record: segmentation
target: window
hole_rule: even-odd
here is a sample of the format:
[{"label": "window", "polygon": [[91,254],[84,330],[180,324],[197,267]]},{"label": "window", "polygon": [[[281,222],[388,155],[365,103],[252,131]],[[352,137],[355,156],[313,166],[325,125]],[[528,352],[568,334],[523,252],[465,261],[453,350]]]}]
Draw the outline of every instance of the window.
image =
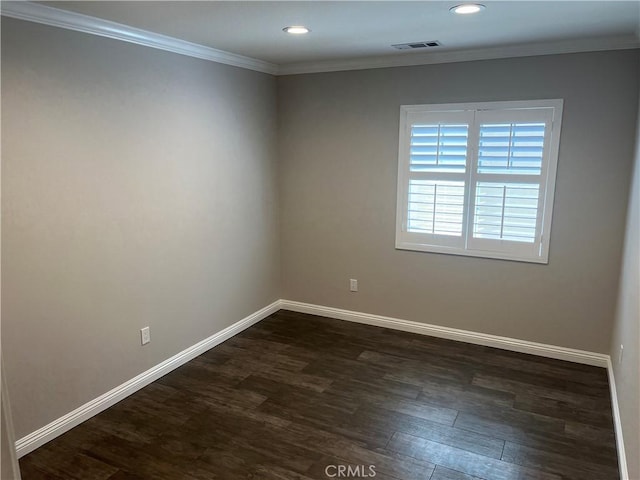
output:
[{"label": "window", "polygon": [[548,263],[549,237],[551,222],[563,100],[537,101],[431,105],[410,105],[401,107],[396,242],[396,248],[403,249],[544,263]]}]

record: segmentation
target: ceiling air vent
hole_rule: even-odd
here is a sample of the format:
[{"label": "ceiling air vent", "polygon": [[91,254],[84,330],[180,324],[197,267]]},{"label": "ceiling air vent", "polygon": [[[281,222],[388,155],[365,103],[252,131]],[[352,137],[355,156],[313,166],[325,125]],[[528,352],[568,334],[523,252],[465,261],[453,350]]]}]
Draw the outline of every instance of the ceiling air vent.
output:
[{"label": "ceiling air vent", "polygon": [[406,50],[417,49],[437,47],[442,45],[437,41],[423,41],[421,42],[414,42],[399,44],[392,45],[393,48],[400,50]]}]

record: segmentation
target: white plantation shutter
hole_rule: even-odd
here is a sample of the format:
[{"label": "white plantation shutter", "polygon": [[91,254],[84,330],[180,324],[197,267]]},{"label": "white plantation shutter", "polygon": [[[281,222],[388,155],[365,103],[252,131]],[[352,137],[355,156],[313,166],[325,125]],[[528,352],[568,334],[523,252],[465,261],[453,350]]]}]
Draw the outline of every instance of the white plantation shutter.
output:
[{"label": "white plantation shutter", "polygon": [[403,134],[405,138],[402,159],[402,168],[406,175],[406,181],[402,184],[403,196],[402,237],[407,244],[422,244],[426,238],[430,244],[457,249],[464,245],[464,231],[466,227],[465,204],[467,185],[469,127],[474,112],[466,111],[459,112],[408,113]]},{"label": "white plantation shutter", "polygon": [[414,172],[464,172],[466,165],[466,157],[468,138],[468,124],[425,124],[419,123],[411,126],[410,137],[410,169]]},{"label": "white plantation shutter", "polygon": [[[533,121],[526,123],[522,122],[516,123],[481,123],[479,133],[478,173],[519,174],[541,174],[546,125],[546,123]],[[481,122],[483,115],[479,115]]]},{"label": "white plantation shutter", "polygon": [[557,159],[562,100],[527,102],[497,102],[490,104],[403,106],[401,110],[397,227],[396,246],[400,248],[539,262],[547,262],[548,246]]},{"label": "white plantation shutter", "polygon": [[464,182],[428,180],[410,180],[409,185],[408,213],[407,218],[407,231],[428,234],[455,236],[460,237],[462,233],[464,204]]},{"label": "white plantation shutter", "polygon": [[474,200],[473,219],[473,238],[495,240],[504,240],[518,242],[535,243],[537,239],[536,233],[537,229],[539,196],[540,190],[539,185],[530,183],[488,182],[477,182]]}]

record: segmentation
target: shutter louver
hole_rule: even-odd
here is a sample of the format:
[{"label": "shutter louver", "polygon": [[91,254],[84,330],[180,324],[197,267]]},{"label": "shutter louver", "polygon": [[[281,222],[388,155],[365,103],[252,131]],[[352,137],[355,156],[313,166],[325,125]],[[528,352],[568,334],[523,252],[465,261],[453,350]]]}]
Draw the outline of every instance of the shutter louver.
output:
[{"label": "shutter louver", "polygon": [[436,124],[438,125],[412,125],[411,130],[410,159],[410,171],[415,172],[464,172],[466,167],[467,153],[468,125],[462,125]]},{"label": "shutter louver", "polygon": [[510,124],[484,124],[480,126],[480,132],[478,162],[478,173],[509,174],[525,174],[540,175],[542,166],[545,132],[545,123],[512,123]]},{"label": "shutter louver", "polygon": [[426,233],[430,234],[460,236],[462,232],[464,203],[464,182],[446,181],[411,180],[409,186],[409,198],[407,230],[414,233]]},{"label": "shutter louver", "polygon": [[474,218],[473,225],[473,236],[478,238],[534,243],[536,236],[536,231],[539,195],[539,186],[534,184],[499,183],[478,182],[476,189]]},{"label": "shutter louver", "polygon": [[473,117],[467,113],[450,115],[448,119],[432,122],[426,118],[418,119],[411,123],[409,131],[408,169],[410,178],[408,184],[407,198],[406,231],[411,234],[434,236],[434,240],[443,245],[457,245],[463,235],[465,199],[465,174],[467,170],[469,127],[468,121]]}]

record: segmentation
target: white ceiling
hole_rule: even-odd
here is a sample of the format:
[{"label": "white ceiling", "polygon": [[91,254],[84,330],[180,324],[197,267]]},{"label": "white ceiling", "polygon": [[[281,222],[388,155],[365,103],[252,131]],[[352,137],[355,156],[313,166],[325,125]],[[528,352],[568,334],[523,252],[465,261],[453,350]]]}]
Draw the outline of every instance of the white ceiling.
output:
[{"label": "white ceiling", "polygon": [[[484,1],[486,8],[483,12],[470,16],[455,15],[449,12],[450,7],[463,1],[316,1],[97,1],[41,2],[47,5],[104,19],[286,67],[318,65],[334,65],[367,59],[383,64],[405,64],[418,55],[429,64],[428,57],[441,58],[461,52],[488,52],[531,50],[531,54],[636,47],[640,45],[640,1]],[[390,44],[438,39],[443,46],[428,50],[397,51]],[[284,26],[299,24],[307,25],[313,31],[305,36],[291,36],[281,31]]]}]

